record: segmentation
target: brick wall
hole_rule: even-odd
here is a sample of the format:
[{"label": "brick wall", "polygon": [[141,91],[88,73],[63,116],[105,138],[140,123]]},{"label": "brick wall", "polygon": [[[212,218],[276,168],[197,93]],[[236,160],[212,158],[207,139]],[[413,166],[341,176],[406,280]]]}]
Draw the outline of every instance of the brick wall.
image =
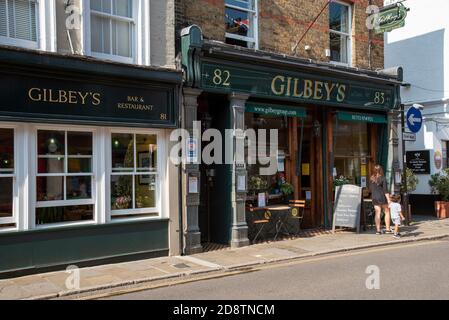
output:
[{"label": "brick wall", "polygon": [[[259,49],[289,55],[294,55],[293,48],[295,44],[304,33],[309,25],[316,17],[321,10],[326,4],[328,0],[259,0]],[[384,50],[383,36],[371,34],[371,67],[369,59],[369,45],[370,33],[366,26],[366,8],[370,3],[382,6],[383,0],[347,0],[346,2],[352,4],[353,11],[352,32],[353,39],[352,44],[352,62],[353,66],[366,69],[370,68],[374,69],[383,68],[384,64],[383,54]],[[221,41],[225,40],[224,13],[224,0],[176,0],[177,7],[176,12],[178,35],[181,28],[195,23],[202,28],[205,38]],[[322,14],[296,49],[296,56],[319,61],[330,61],[325,55],[325,49],[329,49],[329,11],[327,7]],[[304,49],[307,44],[312,48],[309,52]]]}]

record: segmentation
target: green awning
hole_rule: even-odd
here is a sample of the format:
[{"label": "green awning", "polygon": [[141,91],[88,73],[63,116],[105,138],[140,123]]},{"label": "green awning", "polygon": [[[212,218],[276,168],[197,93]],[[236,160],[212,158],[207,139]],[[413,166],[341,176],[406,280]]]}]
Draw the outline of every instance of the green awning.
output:
[{"label": "green awning", "polygon": [[308,115],[305,109],[300,107],[294,107],[290,106],[278,105],[259,103],[254,103],[250,102],[246,104],[246,112],[272,116],[280,116],[293,117],[304,118]]},{"label": "green awning", "polygon": [[339,112],[337,114],[338,120],[346,121],[365,122],[371,123],[384,124],[388,123],[387,118],[386,116],[382,115],[361,113]]}]

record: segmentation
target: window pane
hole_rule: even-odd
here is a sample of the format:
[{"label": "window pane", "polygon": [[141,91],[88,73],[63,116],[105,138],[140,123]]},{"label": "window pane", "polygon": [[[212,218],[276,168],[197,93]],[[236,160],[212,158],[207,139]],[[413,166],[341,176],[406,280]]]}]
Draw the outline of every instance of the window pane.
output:
[{"label": "window pane", "polygon": [[0,129],[0,174],[9,174],[14,173],[14,129]]},{"label": "window pane", "polygon": [[36,31],[36,6],[34,2],[29,0],[17,0],[13,1],[9,1],[9,14],[10,22],[13,21],[14,27],[10,32],[10,36],[16,38],[26,40],[35,41],[37,40]]},{"label": "window pane", "polygon": [[13,178],[0,178],[0,218],[11,217],[13,216]]},{"label": "window pane", "polygon": [[38,130],[38,155],[65,155],[65,131],[52,131]]},{"label": "window pane", "polygon": [[91,9],[94,10],[98,11],[102,11],[102,0],[91,0],[90,3]]},{"label": "window pane", "polygon": [[127,22],[116,21],[112,20],[113,40],[113,46],[114,50],[113,54],[116,55],[126,57],[132,57],[132,43],[131,45],[132,37],[132,28],[131,24]]},{"label": "window pane", "polygon": [[225,0],[225,4],[235,6],[246,9],[254,9],[254,0]]},{"label": "window pane", "polygon": [[360,185],[361,183],[361,162],[360,158],[335,158],[335,167],[337,171],[337,177],[343,176],[349,180],[351,184]]},{"label": "window pane", "polygon": [[93,220],[94,216],[94,205],[84,205],[82,206],[53,207],[47,208],[40,208],[36,209],[36,224],[39,225],[68,222],[84,221]]},{"label": "window pane", "polygon": [[361,157],[365,157],[369,155],[368,136],[368,123],[358,122],[339,121],[337,130],[336,135],[336,149],[335,151],[336,155],[349,157],[352,156]]},{"label": "window pane", "polygon": [[74,157],[76,158],[69,158],[68,161],[68,172],[71,173],[91,173],[92,171],[92,159],[90,158],[78,158]]},{"label": "window pane", "polygon": [[64,188],[64,177],[37,177],[37,201],[48,201],[63,200]]},{"label": "window pane", "polygon": [[112,167],[114,171],[132,171],[134,168],[134,134],[112,134]]},{"label": "window pane", "polygon": [[70,155],[92,155],[92,133],[88,132],[67,132],[68,154]]},{"label": "window pane", "polygon": [[133,176],[111,176],[111,210],[119,210],[132,209],[133,203],[132,205],[133,180]]},{"label": "window pane", "polygon": [[346,33],[349,33],[349,7],[341,4],[335,3],[331,3],[330,6],[330,11],[329,15],[330,23],[330,29]]},{"label": "window pane", "polygon": [[0,0],[0,36],[4,36],[4,37],[8,36],[7,32],[7,28],[6,21],[7,23],[6,16],[6,0]]},{"label": "window pane", "polygon": [[138,171],[144,171],[148,172],[153,171],[157,171],[157,135],[136,135],[136,146],[138,161],[137,166]]},{"label": "window pane", "polygon": [[91,51],[99,53],[111,54],[111,27],[110,22],[112,21],[108,18],[105,18],[93,15],[91,17]]},{"label": "window pane", "polygon": [[253,27],[252,16],[250,13],[243,11],[230,8],[225,8],[225,16],[226,32],[242,36],[253,37]]},{"label": "window pane", "polygon": [[92,177],[67,177],[67,200],[84,199],[88,199],[92,198]]},{"label": "window pane", "polygon": [[38,174],[42,174],[65,173],[64,164],[64,157],[60,157],[56,158],[39,158],[38,161]]},{"label": "window pane", "polygon": [[156,207],[156,177],[153,175],[140,175],[136,177],[136,183],[135,208],[137,209],[148,208],[152,208]]},{"label": "window pane", "polygon": [[113,14],[116,15],[126,17],[132,18],[132,1],[130,0],[114,0],[114,10]]},{"label": "window pane", "polygon": [[345,63],[348,63],[348,39],[346,36],[342,36],[331,32],[330,35],[330,40],[331,60],[333,61]]}]

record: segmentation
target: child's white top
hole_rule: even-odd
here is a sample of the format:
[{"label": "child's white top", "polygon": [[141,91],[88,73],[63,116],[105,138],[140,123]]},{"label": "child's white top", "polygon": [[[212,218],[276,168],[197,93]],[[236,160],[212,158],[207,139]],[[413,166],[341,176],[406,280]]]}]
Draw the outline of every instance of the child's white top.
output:
[{"label": "child's white top", "polygon": [[400,214],[402,210],[401,204],[392,202],[389,207],[390,208],[391,216],[392,219],[395,219],[400,217]]}]

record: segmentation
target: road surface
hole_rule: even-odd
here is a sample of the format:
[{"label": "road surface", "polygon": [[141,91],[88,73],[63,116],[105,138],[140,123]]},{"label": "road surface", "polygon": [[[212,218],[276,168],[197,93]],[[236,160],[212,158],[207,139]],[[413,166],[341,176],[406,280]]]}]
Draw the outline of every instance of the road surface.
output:
[{"label": "road surface", "polygon": [[381,248],[297,261],[282,265],[264,267],[256,271],[220,278],[201,281],[110,297],[107,299],[129,299],[144,300],[148,299],[193,300],[224,300],[299,299],[449,299],[449,239],[440,241],[420,242],[415,244]]}]

